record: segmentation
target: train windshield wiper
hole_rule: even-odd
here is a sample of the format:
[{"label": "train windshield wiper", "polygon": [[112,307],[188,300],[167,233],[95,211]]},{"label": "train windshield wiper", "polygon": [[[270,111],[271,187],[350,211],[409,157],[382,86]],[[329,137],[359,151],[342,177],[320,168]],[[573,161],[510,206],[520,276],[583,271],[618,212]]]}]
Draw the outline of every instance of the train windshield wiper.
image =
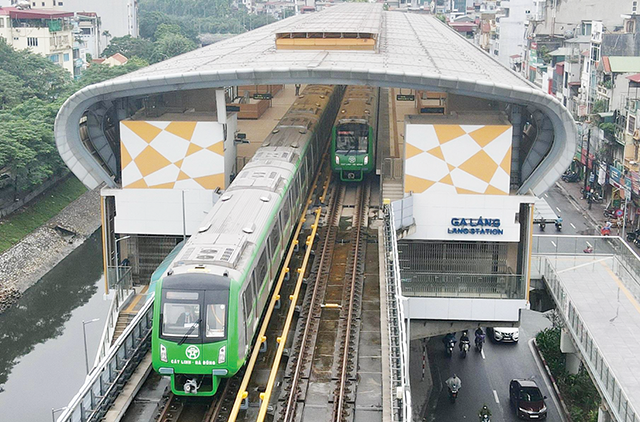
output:
[{"label": "train windshield wiper", "polygon": [[177,344],[180,345],[182,345],[187,339],[191,333],[192,333],[196,326],[200,327],[199,326],[202,320],[200,317],[194,324],[193,324],[181,339]]}]

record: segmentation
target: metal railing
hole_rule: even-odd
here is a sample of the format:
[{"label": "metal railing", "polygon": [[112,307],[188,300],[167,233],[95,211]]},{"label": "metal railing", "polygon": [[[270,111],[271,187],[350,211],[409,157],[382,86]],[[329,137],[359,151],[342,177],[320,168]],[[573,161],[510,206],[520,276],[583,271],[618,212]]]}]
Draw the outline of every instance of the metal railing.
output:
[{"label": "metal railing", "polygon": [[83,422],[98,421],[102,419],[124,387],[140,362],[149,351],[151,343],[151,335],[154,299],[150,298],[97,366],[93,368],[79,392],[73,398],[63,413],[58,417],[57,422]]},{"label": "metal railing", "polygon": [[544,256],[534,256],[532,262],[544,277],[551,293],[557,305],[558,312],[563,318],[565,325],[580,353],[584,362],[597,386],[600,393],[607,403],[611,412],[618,422],[636,422],[640,421],[638,413],[630,402],[613,373],[605,357],[598,347],[585,323],[582,319],[579,312],[573,304],[551,262],[551,258]]},{"label": "metal railing", "polygon": [[[581,261],[590,256],[594,261],[600,259],[604,256],[610,256],[614,259],[612,268],[614,272],[636,299],[640,300],[640,256],[621,238],[617,236],[576,236],[534,235],[533,239],[532,252],[533,256],[565,257],[570,256],[580,257]],[[585,254],[587,248],[591,248],[591,253]]]},{"label": "metal railing", "polygon": [[521,275],[501,274],[473,274],[412,272],[408,274],[405,270],[402,280],[402,292],[404,296],[421,297],[447,297],[480,298],[525,299],[526,277]]},{"label": "metal railing", "polygon": [[[114,295],[103,330],[100,343],[93,366],[97,366],[101,360],[105,357],[112,343],[113,336],[115,332],[120,310],[132,294],[135,292],[132,286],[132,274],[131,267],[108,267],[107,272],[107,278],[110,288]],[[111,282],[114,278],[117,281]]]},{"label": "metal railing", "polygon": [[389,349],[391,380],[391,412],[393,421],[412,421],[412,414],[411,393],[409,371],[409,340],[405,323],[409,324],[409,319],[405,313],[402,292],[400,284],[400,273],[398,259],[397,240],[393,212],[391,205],[386,203],[383,207],[384,215],[384,234],[386,289],[388,327],[389,333]]}]

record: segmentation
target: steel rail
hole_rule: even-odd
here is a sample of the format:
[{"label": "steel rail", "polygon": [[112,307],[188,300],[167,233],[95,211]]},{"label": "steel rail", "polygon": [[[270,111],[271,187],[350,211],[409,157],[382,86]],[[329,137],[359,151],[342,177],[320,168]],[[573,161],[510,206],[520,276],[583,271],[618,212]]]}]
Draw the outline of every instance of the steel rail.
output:
[{"label": "steel rail", "polygon": [[257,419],[258,422],[264,421],[266,415],[269,402],[282,356],[293,318],[298,297],[303,284],[304,276],[310,257],[322,210],[319,206],[315,211],[315,220],[313,225],[311,234],[305,242],[307,247],[303,260],[302,265],[297,269],[298,277],[293,294],[289,296],[291,302],[282,332],[280,337],[277,338],[278,346],[265,391],[259,395],[263,403],[261,403]]},{"label": "steel rail", "polygon": [[339,421],[343,419],[342,416],[345,404],[345,394],[346,378],[348,370],[350,344],[351,338],[351,326],[353,321],[356,284],[358,278],[359,256],[361,245],[360,243],[363,214],[365,206],[365,187],[361,186],[359,195],[358,200],[355,229],[356,230],[355,237],[353,261],[353,266],[351,273],[349,300],[347,312],[347,316],[346,329],[344,337],[343,353],[340,371],[339,383],[337,397],[334,403],[333,416],[332,421]]},{"label": "steel rail", "polygon": [[[324,274],[322,270],[325,268],[326,261],[330,259],[333,252],[334,241],[330,241],[332,236],[332,231],[331,227],[335,225],[337,216],[340,209],[340,194],[336,188],[336,194],[334,194],[332,203],[327,221],[327,228],[322,245],[322,250],[310,303],[310,308],[307,314],[302,337],[299,343],[299,349],[297,354],[296,365],[291,380],[289,393],[286,406],[285,413],[282,420],[285,422],[291,421],[295,417],[296,403],[298,396],[297,390],[306,353],[313,352],[314,347],[309,349],[305,347],[310,334],[310,330],[317,306],[316,301],[320,288],[320,280]],[[326,196],[328,183],[322,198]]]},{"label": "steel rail", "polygon": [[[318,179],[326,167],[326,165],[317,172],[314,179],[313,186],[307,198],[305,206],[300,218],[286,257],[283,266],[260,329],[257,340],[246,368],[245,373],[228,420],[230,422],[235,422],[241,407],[243,400],[248,397],[247,387],[251,377],[260,352],[261,346],[266,340],[265,334],[267,330],[273,311],[277,302],[280,298],[279,294],[286,275],[290,272],[289,264],[295,250],[295,246],[299,243],[298,238],[306,219],[306,215],[310,205],[312,203],[311,199],[317,186]],[[326,162],[327,153],[326,151],[321,162]]]}]

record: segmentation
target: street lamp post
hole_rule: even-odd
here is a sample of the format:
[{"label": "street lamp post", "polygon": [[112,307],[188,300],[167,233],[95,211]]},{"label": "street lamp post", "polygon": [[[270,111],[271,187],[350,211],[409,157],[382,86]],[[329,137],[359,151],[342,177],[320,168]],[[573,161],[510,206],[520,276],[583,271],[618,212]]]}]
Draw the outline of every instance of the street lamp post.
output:
[{"label": "street lamp post", "polygon": [[85,326],[88,324],[99,321],[99,318],[97,318],[87,321],[82,320],[83,327],[83,331],[84,349],[86,369],[86,373],[89,374],[88,352],[87,349],[86,331]]},{"label": "street lamp post", "polygon": [[52,408],[51,411],[52,418],[52,422],[56,422],[55,415],[55,413],[66,410],[68,408],[66,407],[62,407],[60,408]]}]

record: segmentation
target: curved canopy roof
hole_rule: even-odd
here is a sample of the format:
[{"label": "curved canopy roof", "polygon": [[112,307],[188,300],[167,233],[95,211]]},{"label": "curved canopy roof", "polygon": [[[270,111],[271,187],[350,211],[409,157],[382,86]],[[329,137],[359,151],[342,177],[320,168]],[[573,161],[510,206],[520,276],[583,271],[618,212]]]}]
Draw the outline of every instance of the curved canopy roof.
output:
[{"label": "curved canopy roof", "polygon": [[[428,15],[383,11],[380,4],[349,3],[317,13],[293,17],[159,63],[111,80],[84,88],[66,101],[56,118],[55,135],[61,156],[74,173],[90,188],[104,182],[113,187],[111,177],[92,157],[79,139],[79,120],[85,112],[101,101],[170,91],[250,84],[285,83],[315,83],[354,84],[442,91],[517,104],[541,111],[553,128],[553,139],[550,150],[541,154],[533,165],[535,169],[521,185],[520,192],[542,193],[556,181],[571,162],[575,149],[575,126],[571,114],[555,99],[502,65],[437,19]],[[275,35],[285,33],[316,33],[325,28],[334,33],[349,32],[363,28],[376,34],[376,50],[277,50]],[[364,21],[354,23],[354,17]],[[365,21],[374,18],[377,22]]]}]

